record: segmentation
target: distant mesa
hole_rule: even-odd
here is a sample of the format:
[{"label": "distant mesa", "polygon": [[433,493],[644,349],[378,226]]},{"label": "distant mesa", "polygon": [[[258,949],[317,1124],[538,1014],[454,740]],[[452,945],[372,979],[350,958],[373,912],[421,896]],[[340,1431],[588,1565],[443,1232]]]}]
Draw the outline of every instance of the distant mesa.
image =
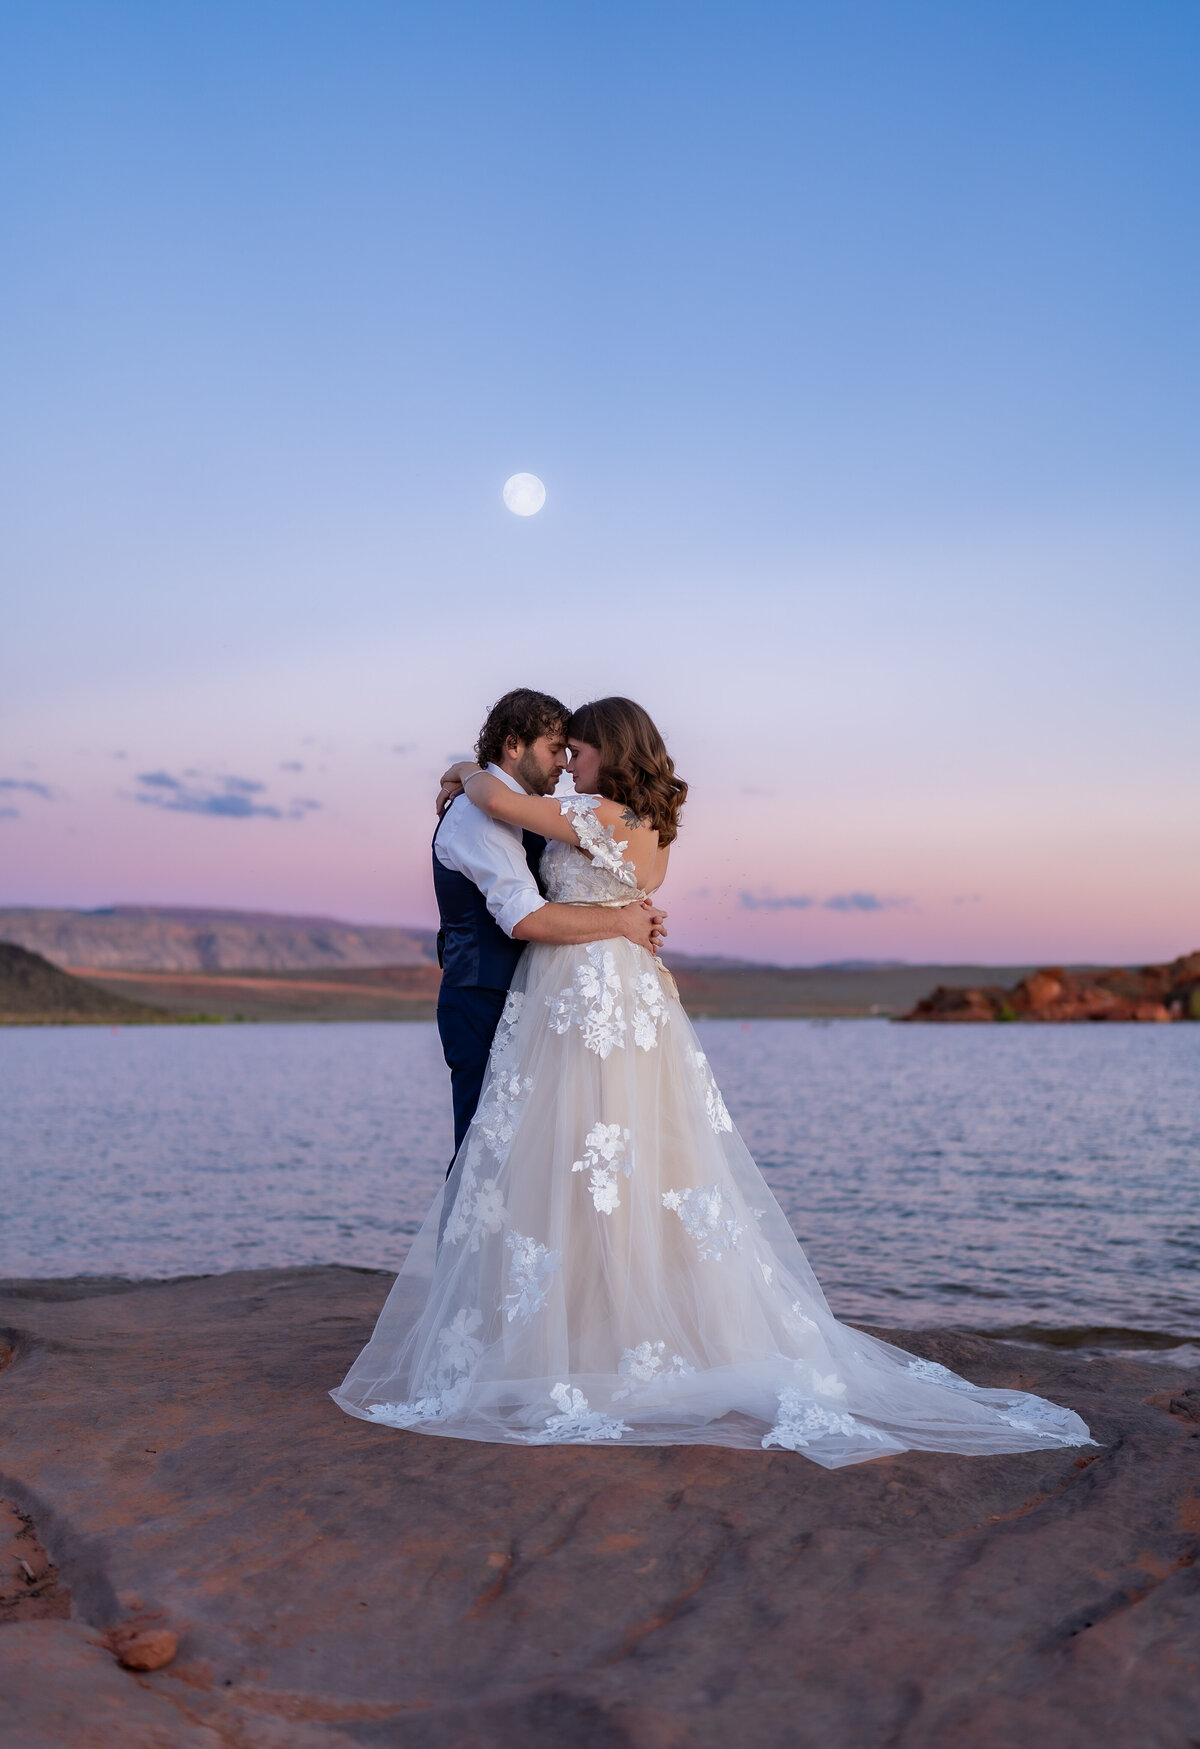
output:
[{"label": "distant mesa", "polygon": [[0,1024],[144,1024],[160,1022],[171,1018],[158,1008],[108,992],[61,970],[42,956],[9,942],[0,941]]},{"label": "distant mesa", "polygon": [[203,908],[118,906],[98,911],[0,907],[0,939],[15,943],[62,967],[123,970],[196,971],[244,970],[277,971],[437,964],[433,930],[349,924],[328,918]]},{"label": "distant mesa", "polygon": [[[330,918],[211,908],[125,905],[91,911],[39,908],[0,908],[0,938],[41,962],[37,1000],[28,1002],[11,961],[0,994],[0,1017],[11,1023],[35,1023],[43,1018],[119,1020],[337,1021],[430,1020],[435,1015],[440,978],[432,929],[352,924]],[[1065,969],[1015,965],[913,965],[900,962],[855,960],[808,967],[765,964],[728,956],[667,954],[685,1009],[695,1019],[899,1018],[919,1022],[1200,1021],[1200,951],[1165,965],[1129,970],[1076,965]],[[65,980],[52,989],[45,979],[50,972]]]},{"label": "distant mesa", "polygon": [[349,924],[328,918],[203,908],[118,906],[96,911],[26,908],[0,909],[0,941],[43,968],[38,976],[12,961],[0,992],[0,1018],[8,1024],[168,1022],[207,1020],[249,1021],[430,1019],[435,1011],[439,979],[433,930]]},{"label": "distant mesa", "polygon": [[998,985],[956,986],[940,985],[899,1019],[910,1022],[989,1023],[1006,1022],[1041,1023],[1116,1022],[1166,1023],[1183,1020],[1200,1020],[1200,950],[1165,964],[1095,971],[1067,970],[1055,967],[1037,969],[1009,988]]}]

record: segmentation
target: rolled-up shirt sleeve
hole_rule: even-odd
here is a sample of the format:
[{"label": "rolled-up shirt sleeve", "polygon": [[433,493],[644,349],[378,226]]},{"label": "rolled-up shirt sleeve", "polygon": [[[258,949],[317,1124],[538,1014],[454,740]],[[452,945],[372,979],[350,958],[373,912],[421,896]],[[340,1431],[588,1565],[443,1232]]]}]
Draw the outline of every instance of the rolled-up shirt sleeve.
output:
[{"label": "rolled-up shirt sleeve", "polygon": [[498,925],[511,938],[518,924],[547,902],[537,890],[536,883],[514,893],[498,908],[494,907],[492,894],[486,894],[488,908]]},{"label": "rolled-up shirt sleeve", "polygon": [[524,852],[521,836],[504,823],[491,820],[464,797],[454,802],[435,842],[436,853],[443,865],[463,874],[478,887],[495,922],[511,938],[517,925],[547,902],[539,892]]}]

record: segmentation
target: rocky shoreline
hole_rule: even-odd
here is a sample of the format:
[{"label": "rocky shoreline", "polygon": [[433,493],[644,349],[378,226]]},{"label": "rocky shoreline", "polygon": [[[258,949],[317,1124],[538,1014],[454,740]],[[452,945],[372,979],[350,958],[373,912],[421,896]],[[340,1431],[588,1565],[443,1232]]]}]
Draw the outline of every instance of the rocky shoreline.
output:
[{"label": "rocky shoreline", "polygon": [[1017,1741],[1077,1749],[1194,1745],[1200,1674],[1200,1392],[1194,1372],[1139,1360],[1093,1359],[947,1331],[882,1332],[987,1384],[1037,1390],[1080,1411],[1100,1446],[976,1460],[913,1452],[830,1474],[790,1453],[692,1449],[506,1448],[424,1437],[350,1421],[324,1395],[367,1336],[390,1277],[333,1267],[244,1273],[163,1283],[38,1281],[0,1283],[0,1493],[11,1509],[0,1517],[0,1741],[24,1749],[350,1749],[359,1745],[703,1748],[727,1744],[817,1749],[1009,1749]]}]

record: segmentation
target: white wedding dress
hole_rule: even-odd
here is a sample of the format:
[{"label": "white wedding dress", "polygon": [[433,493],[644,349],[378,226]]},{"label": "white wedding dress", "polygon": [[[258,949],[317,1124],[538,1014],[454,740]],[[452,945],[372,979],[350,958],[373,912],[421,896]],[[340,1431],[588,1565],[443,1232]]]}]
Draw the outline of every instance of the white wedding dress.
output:
[{"label": "white wedding dress", "polygon": [[[442,1193],[438,1194],[367,1344],[333,1398],[348,1412],[376,1423],[438,1435],[508,1443],[711,1444],[789,1449],[831,1469],[907,1448],[989,1455],[1092,1443],[1080,1416],[1032,1395],[983,1388],[836,1321],[792,1230],[734,1127],[700,1044],[664,969],[645,951],[620,938],[582,947],[529,946],[520,962],[494,1044],[480,1105]],[[636,873],[593,811],[598,797],[563,798],[585,850],[552,840],[540,865],[549,897],[560,903],[619,905],[639,897]]]}]

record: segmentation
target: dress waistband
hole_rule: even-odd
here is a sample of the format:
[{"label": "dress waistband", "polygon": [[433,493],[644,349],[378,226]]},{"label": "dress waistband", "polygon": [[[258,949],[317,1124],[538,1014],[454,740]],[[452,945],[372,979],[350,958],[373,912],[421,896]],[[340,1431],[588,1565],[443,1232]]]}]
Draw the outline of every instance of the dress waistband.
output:
[{"label": "dress waistband", "polygon": [[576,906],[596,906],[604,908],[622,908],[632,903],[638,903],[648,895],[637,889],[622,897],[608,898],[581,897],[558,900],[552,902]]}]

